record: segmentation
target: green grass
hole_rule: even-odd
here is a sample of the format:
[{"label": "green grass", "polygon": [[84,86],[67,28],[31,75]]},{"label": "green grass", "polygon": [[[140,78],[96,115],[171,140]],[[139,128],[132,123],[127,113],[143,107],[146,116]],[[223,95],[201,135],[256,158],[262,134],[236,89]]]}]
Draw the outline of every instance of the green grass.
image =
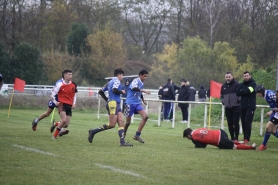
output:
[{"label": "green grass", "polygon": [[[142,132],[142,137],[146,144],[135,142],[132,138],[138,126],[139,120],[135,119],[128,131],[126,139],[135,145],[131,147],[120,147],[116,128],[97,134],[92,144],[87,141],[88,129],[97,127],[107,122],[107,116],[101,116],[101,120],[97,120],[96,112],[90,111],[74,111],[69,128],[70,132],[67,136],[60,137],[55,141],[51,140],[52,134],[48,131],[51,125],[50,118],[46,118],[40,122],[36,132],[32,131],[31,124],[33,119],[45,111],[44,109],[36,110],[28,110],[12,109],[8,119],[7,115],[8,109],[0,108],[0,184],[75,184],[96,184],[100,185],[113,184],[138,184],[142,185],[165,184],[246,184],[277,184],[277,179],[278,139],[272,136],[269,141],[267,151],[221,150],[210,145],[205,149],[195,149],[191,141],[182,138],[182,131],[188,126],[177,122],[173,130],[170,123],[162,122],[159,128],[156,122],[149,121]],[[254,123],[251,140],[259,145],[263,138],[259,133],[258,123]],[[203,124],[203,120],[194,118],[191,124],[193,128],[197,128],[197,124]],[[149,115],[154,120],[155,115]],[[56,113],[55,118],[58,119],[58,114]],[[214,123],[211,125],[221,125]]]}]

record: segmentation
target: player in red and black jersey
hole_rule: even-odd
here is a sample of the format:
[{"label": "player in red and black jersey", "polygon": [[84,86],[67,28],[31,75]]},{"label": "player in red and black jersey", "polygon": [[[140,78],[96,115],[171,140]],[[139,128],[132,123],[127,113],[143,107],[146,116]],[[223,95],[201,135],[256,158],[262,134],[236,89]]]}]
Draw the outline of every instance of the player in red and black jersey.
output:
[{"label": "player in red and black jersey", "polygon": [[[53,125],[54,127],[57,126],[56,130],[53,135],[53,140],[57,139],[58,133],[60,137],[61,136],[67,134],[68,134],[69,130],[66,130],[62,132],[60,132],[62,128],[67,128],[70,122],[70,119],[72,115],[72,108],[75,108],[76,101],[77,85],[73,82],[72,81],[72,72],[70,69],[66,69],[63,71],[64,77],[64,78],[61,82],[57,83],[52,92],[52,101],[54,102],[58,109],[60,116],[60,122],[56,122],[59,124],[57,125]],[[55,98],[56,95],[58,95],[58,102]]]},{"label": "player in red and black jersey", "polygon": [[183,135],[184,138],[188,138],[190,140],[194,143],[196,148],[204,148],[209,144],[217,147],[221,149],[230,149],[249,150],[254,150],[256,149],[256,145],[254,142],[251,146],[247,145],[238,143],[240,142],[230,140],[228,137],[227,133],[223,130],[219,129],[220,130],[209,130],[206,128],[201,128],[194,130],[190,129],[192,128],[188,128],[184,130]]}]

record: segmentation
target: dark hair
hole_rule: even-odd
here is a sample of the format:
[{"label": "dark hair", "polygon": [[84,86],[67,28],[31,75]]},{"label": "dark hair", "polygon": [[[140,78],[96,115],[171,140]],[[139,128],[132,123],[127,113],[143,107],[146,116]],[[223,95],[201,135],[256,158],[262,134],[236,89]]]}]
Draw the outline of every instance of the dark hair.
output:
[{"label": "dark hair", "polygon": [[68,69],[64,69],[62,72],[62,78],[64,78],[64,74],[68,73],[72,73],[72,70]]},{"label": "dark hair", "polygon": [[188,128],[184,130],[183,135],[184,138],[188,136],[189,135],[191,135],[192,129],[190,128]]},{"label": "dark hair", "polygon": [[256,93],[262,93],[264,96],[265,91],[265,87],[262,85],[257,85],[255,89]]},{"label": "dark hair", "polygon": [[114,76],[117,76],[119,74],[124,74],[124,70],[121,68],[118,68],[114,69]]},{"label": "dark hair", "polygon": [[233,74],[229,71],[228,71],[224,74],[231,74],[231,75]]},{"label": "dark hair", "polygon": [[171,78],[167,78],[167,83],[171,82],[172,79]]},{"label": "dark hair", "polygon": [[244,74],[248,74],[246,73],[250,74],[250,72],[249,71],[245,71],[245,72],[242,73]]},{"label": "dark hair", "polygon": [[140,75],[148,74],[148,71],[144,69],[143,69],[139,72],[139,76]]}]

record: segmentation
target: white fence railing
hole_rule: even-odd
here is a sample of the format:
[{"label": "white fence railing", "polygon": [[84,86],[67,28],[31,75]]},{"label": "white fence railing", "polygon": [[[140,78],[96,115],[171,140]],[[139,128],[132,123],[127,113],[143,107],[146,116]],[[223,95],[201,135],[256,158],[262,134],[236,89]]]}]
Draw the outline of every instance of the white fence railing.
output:
[{"label": "white fence railing", "polygon": [[[204,102],[186,101],[188,102],[182,101],[160,100],[158,98],[158,90],[154,89],[146,89],[151,92],[151,95],[146,95],[145,98],[146,103],[147,101],[146,111],[148,111],[148,108],[149,102],[160,102],[157,108],[158,116],[157,123],[159,127],[161,124],[161,104],[164,102],[171,102],[174,104],[173,107],[173,111],[172,128],[175,128],[175,122],[176,104],[181,103],[187,103],[189,104],[188,111],[188,121],[187,126],[190,127],[190,122],[192,107],[193,104],[203,104],[205,105],[204,112],[204,123],[203,127],[207,128],[208,120],[208,107],[210,104],[210,102]],[[35,95],[37,96],[50,94],[53,87],[54,86],[46,85],[25,85],[25,88],[23,93],[22,93],[15,91],[15,94],[21,93],[19,94],[23,95]],[[101,87],[78,87],[78,94],[77,92],[78,97],[92,96],[94,98],[98,98],[98,108],[97,117],[99,120],[100,116],[100,103],[101,105],[100,98],[101,98],[98,94],[98,92]],[[263,105],[257,105],[256,107],[261,109],[260,130],[260,135],[263,135],[264,109],[269,108],[269,106]],[[221,119],[220,128],[224,129],[225,111],[224,106],[220,103],[212,102],[211,105],[221,105],[222,107]],[[7,93],[12,93],[13,89],[13,84],[4,84],[1,90],[3,95],[3,93],[9,94]],[[242,128],[240,127],[241,128],[240,133],[242,133]],[[132,121],[133,123],[133,119],[132,117]]]}]

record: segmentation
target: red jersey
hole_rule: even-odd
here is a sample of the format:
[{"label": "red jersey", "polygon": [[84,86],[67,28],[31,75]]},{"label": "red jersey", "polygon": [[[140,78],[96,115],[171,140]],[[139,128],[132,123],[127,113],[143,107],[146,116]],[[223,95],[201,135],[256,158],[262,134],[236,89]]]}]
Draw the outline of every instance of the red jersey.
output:
[{"label": "red jersey", "polygon": [[200,129],[193,130],[191,135],[193,139],[201,143],[208,144],[216,146],[218,146],[220,140],[221,134],[220,130],[209,130],[206,128],[198,128]]},{"label": "red jersey", "polygon": [[71,81],[67,84],[63,79],[61,82],[57,83],[52,92],[52,97],[54,97],[57,93],[58,97],[58,101],[66,104],[71,105],[75,104],[76,99],[76,95],[77,89],[76,84]]}]

